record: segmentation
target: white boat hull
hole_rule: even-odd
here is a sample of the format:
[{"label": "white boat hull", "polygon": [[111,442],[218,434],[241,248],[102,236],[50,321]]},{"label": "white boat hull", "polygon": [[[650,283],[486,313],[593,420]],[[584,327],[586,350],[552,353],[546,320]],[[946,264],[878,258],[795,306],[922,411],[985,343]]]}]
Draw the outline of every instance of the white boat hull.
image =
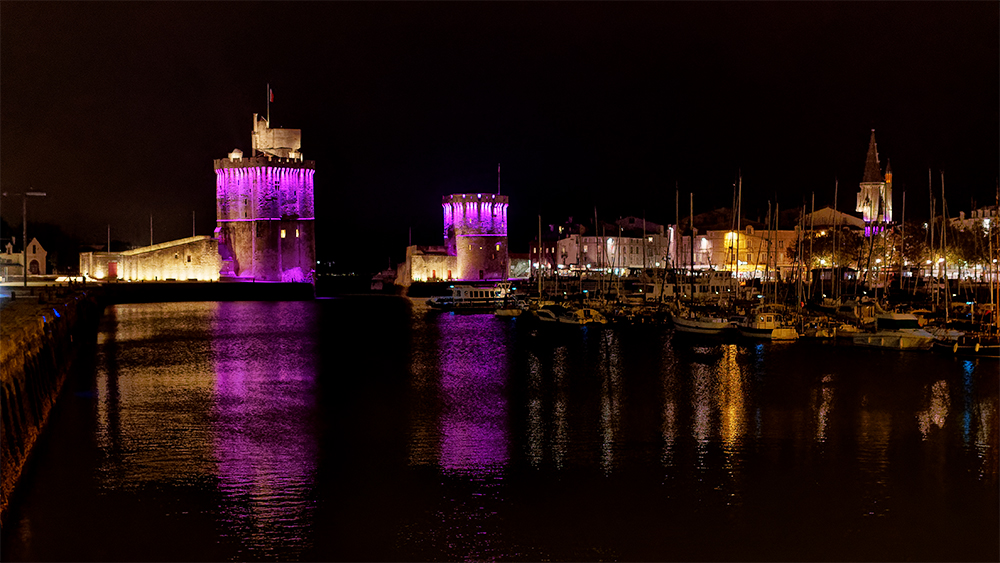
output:
[{"label": "white boat hull", "polygon": [[930,336],[884,331],[873,333],[860,333],[853,336],[853,345],[872,347],[905,350],[928,350],[933,346],[934,338]]},{"label": "white boat hull", "polygon": [[726,319],[706,318],[700,318],[688,319],[675,317],[673,320],[674,328],[679,332],[695,334],[717,335],[722,334],[732,328],[732,323]]},{"label": "white boat hull", "polygon": [[799,336],[796,330],[790,327],[766,328],[758,328],[738,326],[737,329],[741,335],[745,337],[775,340],[796,340]]}]

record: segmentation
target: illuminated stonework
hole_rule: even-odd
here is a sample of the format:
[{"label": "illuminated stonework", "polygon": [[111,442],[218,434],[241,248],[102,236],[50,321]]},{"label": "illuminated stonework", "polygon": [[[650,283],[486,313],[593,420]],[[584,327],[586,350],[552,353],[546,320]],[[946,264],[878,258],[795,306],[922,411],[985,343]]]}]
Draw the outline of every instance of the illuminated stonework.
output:
[{"label": "illuminated stonework", "polygon": [[501,280],[509,278],[508,240],[507,235],[507,218],[508,196],[494,194],[470,193],[444,196],[442,202],[444,217],[444,237],[447,254],[456,257],[457,280]]},{"label": "illuminated stonework", "polygon": [[221,262],[216,239],[209,236],[194,236],[121,252],[90,252],[80,253],[80,274],[89,278],[99,280],[149,281],[175,280],[180,281],[218,281]]},{"label": "illuminated stonework", "polygon": [[315,162],[304,160],[300,151],[300,130],[269,128],[265,120],[255,115],[252,142],[254,154],[244,159],[241,151],[235,150],[226,158],[215,161],[217,208],[217,235],[222,263],[221,276],[264,281],[311,282],[315,264],[314,209],[313,203]]},{"label": "illuminated stonework", "polygon": [[863,180],[860,184],[860,190],[857,196],[856,211],[861,212],[865,225],[865,236],[870,236],[885,229],[886,225],[892,221],[892,178],[891,167],[887,167],[884,179],[881,173],[876,144],[874,130],[872,130]]}]

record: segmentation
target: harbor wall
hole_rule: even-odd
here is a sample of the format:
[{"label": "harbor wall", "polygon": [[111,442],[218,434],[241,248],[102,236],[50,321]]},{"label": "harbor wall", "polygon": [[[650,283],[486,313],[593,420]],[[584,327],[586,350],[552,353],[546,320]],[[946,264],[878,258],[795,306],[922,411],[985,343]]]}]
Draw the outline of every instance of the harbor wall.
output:
[{"label": "harbor wall", "polygon": [[0,314],[0,334],[2,338],[0,354],[0,433],[3,437],[0,446],[0,526],[5,522],[10,500],[34,445],[41,433],[66,379],[74,364],[81,346],[95,339],[98,322],[105,308],[94,292],[58,288],[16,292],[13,299],[5,299]]}]

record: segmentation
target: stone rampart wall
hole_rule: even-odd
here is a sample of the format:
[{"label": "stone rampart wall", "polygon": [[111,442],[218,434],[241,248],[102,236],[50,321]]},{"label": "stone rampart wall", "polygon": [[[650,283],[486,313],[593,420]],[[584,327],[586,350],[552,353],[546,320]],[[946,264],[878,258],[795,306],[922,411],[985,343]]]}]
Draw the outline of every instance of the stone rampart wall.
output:
[{"label": "stone rampart wall", "polygon": [[3,345],[0,349],[0,397],[2,413],[0,420],[0,476],[0,524],[5,520],[10,499],[33,446],[41,432],[81,346],[94,340],[98,321],[104,308],[92,293],[61,289],[40,291],[33,297],[22,295],[5,303],[0,314],[0,333]]},{"label": "stone rampart wall", "polygon": [[121,253],[120,262],[118,266],[118,275],[120,279],[135,281],[176,280],[180,281],[187,280],[209,281],[219,279],[219,272],[222,265],[218,250],[218,241],[208,236],[196,236],[128,251]]}]

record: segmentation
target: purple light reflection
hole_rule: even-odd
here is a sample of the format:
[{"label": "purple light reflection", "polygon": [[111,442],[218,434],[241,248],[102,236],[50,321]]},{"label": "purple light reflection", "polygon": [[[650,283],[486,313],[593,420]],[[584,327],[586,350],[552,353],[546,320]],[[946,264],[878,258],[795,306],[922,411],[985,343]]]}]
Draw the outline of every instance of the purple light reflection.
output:
[{"label": "purple light reflection", "polygon": [[509,461],[509,410],[506,395],[508,376],[506,325],[489,315],[442,315],[426,316],[418,314],[414,317],[411,371],[415,410],[410,435],[410,464],[437,467],[447,482],[447,492],[439,502],[434,524],[426,529],[416,525],[409,541],[424,546],[430,545],[442,551],[446,559],[458,561],[484,561],[525,558],[517,550],[511,551],[511,541],[504,532],[502,511],[505,497],[504,471]]},{"label": "purple light reflection", "polygon": [[410,460],[413,465],[437,464],[445,473],[475,475],[492,473],[505,466],[508,460],[508,406],[505,394],[508,374],[507,369],[504,325],[489,315],[441,315],[426,323],[427,319],[417,319],[414,328],[419,340],[413,345],[412,373],[416,404],[421,406],[412,422]]},{"label": "purple light reflection", "polygon": [[504,394],[507,379],[505,349],[502,343],[502,326],[492,316],[480,315],[459,316],[459,315],[441,317],[440,362],[441,372],[440,389],[443,405],[439,426],[440,434],[440,465],[445,471],[474,474],[494,471],[506,465],[508,458],[507,400]]},{"label": "purple light reflection", "polygon": [[221,302],[212,323],[215,376],[215,454],[218,464],[219,488],[229,501],[223,508],[223,518],[245,538],[244,548],[254,557],[266,557],[304,551],[308,546],[305,537],[312,524],[314,505],[312,494],[316,475],[317,437],[309,421],[316,407],[314,402],[315,372],[309,358],[314,348],[312,324],[308,302],[263,303],[259,302]]}]

